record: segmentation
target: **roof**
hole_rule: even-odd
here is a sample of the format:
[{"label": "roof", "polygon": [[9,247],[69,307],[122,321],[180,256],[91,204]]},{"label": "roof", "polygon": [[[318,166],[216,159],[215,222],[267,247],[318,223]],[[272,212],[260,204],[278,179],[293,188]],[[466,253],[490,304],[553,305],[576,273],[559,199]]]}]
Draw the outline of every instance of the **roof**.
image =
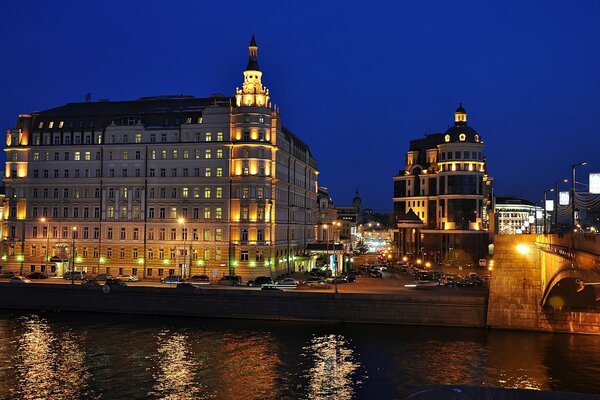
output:
[{"label": "roof", "polygon": [[466,110],[463,108],[462,103],[461,101],[459,105],[460,106],[456,109],[456,113],[466,113]]},{"label": "roof", "polygon": [[256,43],[254,33],[251,38],[251,40],[249,46],[257,47],[257,44]]},{"label": "roof", "polygon": [[149,114],[168,113],[201,112],[204,108],[217,105],[228,105],[235,100],[233,97],[216,96],[207,98],[198,98],[188,95],[169,95],[167,96],[159,96],[143,97],[137,100],[123,101],[104,101],[92,102],[70,103],[58,107],[32,113],[42,118],[59,116],[64,117],[116,116],[128,115],[128,116]]},{"label": "roof", "polygon": [[[463,122],[456,122],[455,125],[447,130],[444,135],[450,135],[450,142],[458,142],[461,134],[465,134],[465,138],[464,142],[480,142],[481,138],[477,131]],[[476,141],[476,134],[479,137]]]},{"label": "roof", "polygon": [[411,207],[408,212],[402,216],[398,217],[396,221],[399,224],[404,223],[408,223],[412,224],[416,223],[423,224],[423,222],[415,213]]},{"label": "roof", "polygon": [[510,205],[508,204],[519,205],[524,205],[535,206],[535,204],[529,200],[518,198],[511,196],[496,196],[495,201],[496,204],[505,204]]}]

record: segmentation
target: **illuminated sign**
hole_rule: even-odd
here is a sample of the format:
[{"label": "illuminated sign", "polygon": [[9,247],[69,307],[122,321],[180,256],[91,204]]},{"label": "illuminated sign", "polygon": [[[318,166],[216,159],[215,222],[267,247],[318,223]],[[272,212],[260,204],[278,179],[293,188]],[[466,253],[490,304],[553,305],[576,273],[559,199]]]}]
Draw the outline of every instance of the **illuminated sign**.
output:
[{"label": "illuminated sign", "polygon": [[542,219],[543,217],[543,212],[538,210],[536,212],[536,218],[538,219]]},{"label": "illuminated sign", "polygon": [[569,191],[560,191],[559,194],[559,205],[563,206],[571,204],[570,203],[570,198]]},{"label": "illuminated sign", "polygon": [[592,194],[600,194],[600,173],[590,173],[589,176],[589,192]]},{"label": "illuminated sign", "polygon": [[546,202],[545,207],[546,211],[553,211],[554,209],[554,201],[552,200],[546,200]]}]

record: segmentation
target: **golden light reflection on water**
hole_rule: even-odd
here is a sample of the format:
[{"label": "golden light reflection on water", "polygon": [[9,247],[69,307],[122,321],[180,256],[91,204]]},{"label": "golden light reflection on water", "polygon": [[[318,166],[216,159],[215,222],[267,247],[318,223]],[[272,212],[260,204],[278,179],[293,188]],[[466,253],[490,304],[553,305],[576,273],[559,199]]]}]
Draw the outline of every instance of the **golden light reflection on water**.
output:
[{"label": "golden light reflection on water", "polygon": [[[53,333],[48,323],[39,317],[33,316],[21,319],[23,332],[19,335],[16,358],[16,387],[12,389],[12,394],[21,399],[78,399],[84,396],[86,386],[86,382],[89,377],[84,360],[84,354],[80,347],[77,336],[65,331],[58,340]],[[93,397],[91,393],[86,393],[85,398]]]},{"label": "golden light reflection on water", "polygon": [[[218,398],[225,399],[239,399],[242,394],[245,399],[255,399],[280,398],[280,388],[277,383],[280,373],[278,369],[282,363],[278,355],[278,343],[270,334],[261,332],[250,334],[229,333],[223,334],[213,367],[219,375],[219,381],[223,383],[217,390]],[[242,389],[238,383],[243,383]]]},{"label": "golden light reflection on water", "polygon": [[303,355],[312,360],[312,366],[307,370],[305,375],[309,378],[308,393],[308,399],[350,399],[354,396],[355,385],[360,385],[362,378],[354,376],[361,366],[353,351],[349,346],[344,336],[331,334],[323,336],[313,337],[309,346],[304,347]]},{"label": "golden light reflection on water", "polygon": [[153,376],[155,383],[153,390],[148,395],[163,399],[176,400],[181,400],[207,398],[202,392],[202,384],[196,381],[195,371],[198,365],[190,353],[190,340],[188,336],[180,333],[176,333],[166,330],[158,333],[157,343],[158,347],[155,359],[156,364],[153,368]]}]

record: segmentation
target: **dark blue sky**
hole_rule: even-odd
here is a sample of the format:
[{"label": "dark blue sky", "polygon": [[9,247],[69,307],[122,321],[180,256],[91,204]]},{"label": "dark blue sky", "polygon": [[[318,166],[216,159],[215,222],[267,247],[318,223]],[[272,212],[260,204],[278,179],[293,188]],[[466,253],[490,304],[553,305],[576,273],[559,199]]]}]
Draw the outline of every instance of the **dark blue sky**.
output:
[{"label": "dark blue sky", "polygon": [[12,126],[19,114],[84,100],[85,93],[92,92],[92,99],[128,100],[150,95],[187,93],[201,98],[216,92],[231,96],[240,84],[247,59],[247,45],[253,32],[257,38],[263,81],[281,110],[285,125],[308,143],[319,162],[321,184],[328,187],[338,205],[349,204],[358,186],[365,206],[382,211],[392,210],[392,178],[402,167],[409,140],[421,137],[424,133],[443,131],[453,122],[453,112],[461,100],[469,114],[469,122],[485,139],[489,173],[494,179],[497,194],[521,196],[537,202],[559,178],[569,177],[571,163],[587,160],[591,164],[578,170],[582,182],[587,172],[600,172],[600,22],[600,2],[577,1],[505,2],[352,2],[288,2],[108,1],[4,2],[0,4],[1,89],[0,122],[3,128]]}]

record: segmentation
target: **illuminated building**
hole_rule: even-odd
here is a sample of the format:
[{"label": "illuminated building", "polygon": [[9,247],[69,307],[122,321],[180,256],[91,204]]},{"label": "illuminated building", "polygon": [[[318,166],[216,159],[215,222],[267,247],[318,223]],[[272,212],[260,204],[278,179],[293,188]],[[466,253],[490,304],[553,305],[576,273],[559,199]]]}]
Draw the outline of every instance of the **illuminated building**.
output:
[{"label": "illuminated building", "polygon": [[[422,223],[422,227],[414,227],[415,221],[411,221],[411,242],[409,248],[413,249],[414,257],[424,256],[436,261],[453,262],[472,262],[486,255],[489,236],[488,200],[492,179],[488,177],[483,152],[484,146],[482,137],[471,127],[467,124],[467,113],[461,105],[454,114],[455,124],[444,133],[427,134],[424,138],[411,141],[409,150],[406,154],[405,167],[394,178],[394,215],[396,221],[402,220],[405,215],[414,213]],[[401,237],[396,237],[399,244]]]},{"label": "illuminated building", "polygon": [[[216,95],[207,98],[196,98],[188,95],[147,97],[132,101],[107,101],[73,103],[19,117],[15,127],[7,133],[5,186],[9,203],[6,235],[10,243],[6,254],[9,270],[43,270],[48,258],[67,261],[75,242],[76,269],[93,272],[132,273],[144,278],[157,278],[171,274],[186,275],[203,273],[218,276],[232,272],[247,277],[294,270],[297,260],[303,257],[306,244],[312,241],[317,220],[317,165],[307,145],[284,126],[278,108],[271,105],[269,91],[263,85],[257,58],[258,48],[253,37],[249,47],[249,59],[242,86],[233,98]],[[54,262],[47,266],[59,275],[65,270]]]},{"label": "illuminated building", "polygon": [[[512,197],[501,197],[499,196],[495,198],[494,210],[495,208],[495,233],[504,234],[543,233],[543,208],[536,205],[526,200]],[[550,229],[551,217],[548,212],[546,223],[546,230]]]}]

